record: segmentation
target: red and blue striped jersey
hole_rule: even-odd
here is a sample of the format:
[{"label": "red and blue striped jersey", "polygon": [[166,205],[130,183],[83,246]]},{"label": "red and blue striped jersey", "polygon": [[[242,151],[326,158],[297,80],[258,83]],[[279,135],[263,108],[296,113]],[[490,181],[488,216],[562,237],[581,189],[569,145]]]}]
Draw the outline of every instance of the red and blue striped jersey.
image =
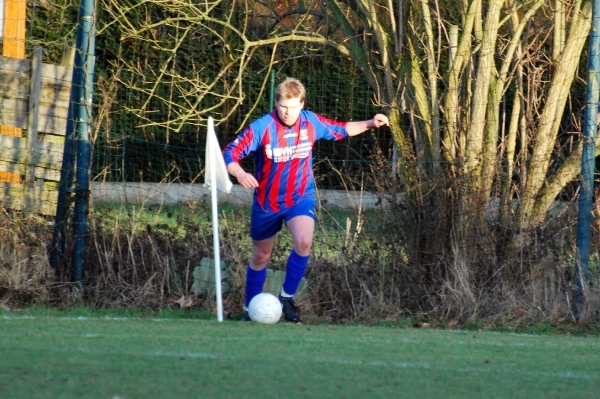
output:
[{"label": "red and blue striped jersey", "polygon": [[314,197],[315,184],[312,168],[312,148],[315,141],[320,139],[339,140],[348,137],[346,122],[339,122],[326,118],[311,111],[302,110],[299,117],[294,126],[289,127],[283,124],[278,117],[276,110],[254,121],[232,142],[224,149],[223,154],[226,164],[239,161],[253,152],[256,172],[255,176],[259,184],[254,193],[254,204],[267,212],[276,212],[294,205],[299,199]]}]

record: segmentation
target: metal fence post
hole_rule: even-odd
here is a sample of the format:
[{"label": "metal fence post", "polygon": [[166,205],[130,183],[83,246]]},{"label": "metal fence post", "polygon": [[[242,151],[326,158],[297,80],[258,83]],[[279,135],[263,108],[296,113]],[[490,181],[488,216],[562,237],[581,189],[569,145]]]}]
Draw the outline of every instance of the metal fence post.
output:
[{"label": "metal fence post", "polygon": [[595,157],[596,149],[596,141],[598,126],[598,103],[600,88],[599,82],[600,52],[600,0],[594,0],[592,7],[592,23],[589,47],[588,74],[586,93],[586,104],[583,134],[583,148],[577,232],[577,263],[575,269],[575,285],[573,310],[576,316],[579,316],[585,301],[585,291],[587,284],[591,228],[593,194],[594,190]]}]

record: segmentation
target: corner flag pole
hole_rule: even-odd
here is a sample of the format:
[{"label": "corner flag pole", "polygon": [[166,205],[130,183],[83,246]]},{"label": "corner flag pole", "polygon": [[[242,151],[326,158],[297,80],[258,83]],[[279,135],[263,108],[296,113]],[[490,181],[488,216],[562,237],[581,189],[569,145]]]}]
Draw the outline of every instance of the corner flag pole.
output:
[{"label": "corner flag pole", "polygon": [[215,275],[215,287],[217,307],[217,318],[219,322],[223,322],[222,287],[219,234],[218,213],[217,188],[228,193],[231,191],[232,184],[229,179],[214,128],[214,121],[212,117],[208,118],[208,126],[206,152],[205,177],[205,185],[209,185],[211,189],[211,193],[213,234],[214,259]]},{"label": "corner flag pole", "polygon": [[[217,308],[217,317],[219,322],[223,322],[222,288],[221,283],[220,245],[219,235],[218,214],[217,191],[216,184],[211,184],[211,192],[213,235],[214,261],[215,275],[215,285]],[[216,161],[215,157],[211,157],[210,162],[211,160],[210,170],[212,183],[216,181]],[[212,131],[214,135],[214,127]]]}]

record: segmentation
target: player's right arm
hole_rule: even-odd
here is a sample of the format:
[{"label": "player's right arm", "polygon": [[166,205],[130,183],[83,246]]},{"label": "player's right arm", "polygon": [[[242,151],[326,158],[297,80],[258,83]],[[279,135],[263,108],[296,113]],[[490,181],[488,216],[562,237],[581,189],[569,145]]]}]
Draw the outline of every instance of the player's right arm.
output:
[{"label": "player's right arm", "polygon": [[246,171],[236,162],[232,162],[227,165],[227,171],[238,180],[239,184],[246,188],[254,188],[258,187],[258,183],[254,176]]},{"label": "player's right arm", "polygon": [[237,179],[240,185],[245,188],[254,188],[258,187],[258,182],[252,174],[246,172],[240,165],[240,161],[252,152],[256,150],[258,146],[258,138],[254,133],[252,126],[251,124],[232,142],[227,145],[223,152],[224,158],[228,172]]}]

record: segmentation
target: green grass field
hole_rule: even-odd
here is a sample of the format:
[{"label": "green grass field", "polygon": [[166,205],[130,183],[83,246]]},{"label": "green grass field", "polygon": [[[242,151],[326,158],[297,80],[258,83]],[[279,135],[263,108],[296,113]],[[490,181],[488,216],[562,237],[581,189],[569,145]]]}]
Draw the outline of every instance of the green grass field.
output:
[{"label": "green grass field", "polygon": [[599,336],[581,337],[383,327],[327,325],[264,325],[231,321],[219,323],[215,320],[129,316],[118,314],[59,312],[0,312],[0,398],[104,398],[108,399],[157,398],[530,398],[597,398],[600,391],[600,340]]}]

